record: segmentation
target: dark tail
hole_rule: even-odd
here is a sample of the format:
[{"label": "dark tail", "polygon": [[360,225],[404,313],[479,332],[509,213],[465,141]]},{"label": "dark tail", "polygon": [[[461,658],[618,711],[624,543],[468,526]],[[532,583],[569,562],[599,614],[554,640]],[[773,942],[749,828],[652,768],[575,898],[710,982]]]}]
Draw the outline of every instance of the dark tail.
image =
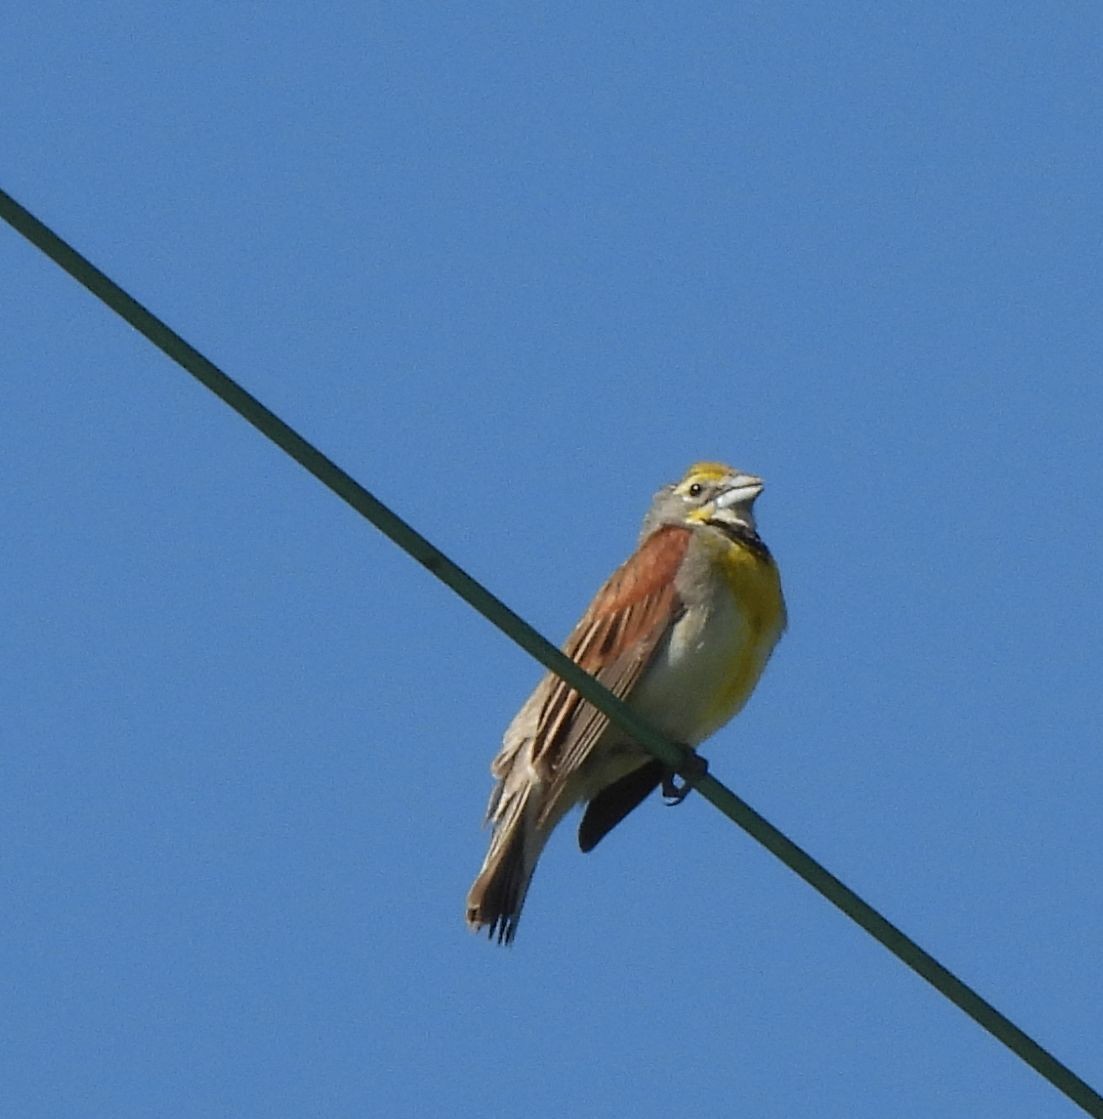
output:
[{"label": "dark tail", "polygon": [[530,788],[518,792],[514,801],[503,813],[494,831],[486,859],[467,897],[466,919],[469,926],[476,931],[487,927],[489,936],[504,945],[513,941],[525,898],[543,843],[543,838],[529,815]]},{"label": "dark tail", "polygon": [[588,804],[578,831],[579,846],[584,853],[589,851],[660,785],[667,770],[659,761],[651,761],[632,771],[597,794]]}]

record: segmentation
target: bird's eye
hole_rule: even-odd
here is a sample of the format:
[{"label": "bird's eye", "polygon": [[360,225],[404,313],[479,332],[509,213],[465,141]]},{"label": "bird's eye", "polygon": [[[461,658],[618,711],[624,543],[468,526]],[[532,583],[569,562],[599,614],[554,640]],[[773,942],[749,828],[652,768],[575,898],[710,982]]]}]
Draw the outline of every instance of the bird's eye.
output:
[{"label": "bird's eye", "polygon": [[699,497],[703,491],[703,486],[699,483],[693,483],[687,491],[690,497]]}]

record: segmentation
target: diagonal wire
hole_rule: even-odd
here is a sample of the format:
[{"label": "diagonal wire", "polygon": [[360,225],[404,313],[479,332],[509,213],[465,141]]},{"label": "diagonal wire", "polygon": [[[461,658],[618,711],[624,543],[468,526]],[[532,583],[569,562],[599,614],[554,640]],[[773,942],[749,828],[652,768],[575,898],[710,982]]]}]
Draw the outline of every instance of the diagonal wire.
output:
[{"label": "diagonal wire", "polygon": [[[685,769],[686,751],[664,737],[346,473],[7,194],[0,189],[0,217],[265,435],[552,672],[557,674],[659,760],[692,781],[694,772]],[[1075,1103],[1095,1119],[1103,1119],[1103,1096],[1068,1068],[714,777],[706,773],[694,783],[701,794],[826,898]]]}]

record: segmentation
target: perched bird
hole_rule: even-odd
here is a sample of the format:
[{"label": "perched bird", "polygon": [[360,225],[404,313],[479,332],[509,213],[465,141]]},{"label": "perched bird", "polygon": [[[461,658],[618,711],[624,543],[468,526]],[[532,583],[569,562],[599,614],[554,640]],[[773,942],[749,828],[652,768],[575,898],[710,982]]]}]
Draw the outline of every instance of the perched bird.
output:
[{"label": "perched bird", "polygon": [[[786,616],[778,569],[756,530],[752,507],[763,488],[763,480],[716,462],[695,463],[680,482],[661,488],[646,515],[637,550],[605,583],[563,646],[564,652],[672,740],[692,749],[732,718],[746,703],[784,629]],[[493,829],[488,854],[467,898],[467,922],[475,931],[484,928],[501,943],[512,942],[536,862],[553,829],[575,804],[586,803],[578,834],[581,850],[587,852],[657,787],[677,803],[689,789],[674,785],[673,774],[552,673],[545,676],[509,726],[490,770],[496,782],[485,817]]]}]

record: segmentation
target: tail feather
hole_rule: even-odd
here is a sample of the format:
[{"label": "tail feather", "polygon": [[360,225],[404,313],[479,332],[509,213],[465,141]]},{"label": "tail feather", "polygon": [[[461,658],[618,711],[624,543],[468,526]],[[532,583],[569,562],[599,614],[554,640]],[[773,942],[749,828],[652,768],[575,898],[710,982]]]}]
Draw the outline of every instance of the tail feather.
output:
[{"label": "tail feather", "polygon": [[659,761],[649,761],[603,788],[589,801],[578,830],[579,846],[584,853],[588,852],[659,786],[668,770]]},{"label": "tail feather", "polygon": [[476,931],[486,927],[490,938],[508,945],[514,938],[527,891],[547,834],[538,828],[532,804],[532,790],[530,786],[516,791],[495,812],[494,832],[486,859],[467,897],[466,919],[469,926]]}]

